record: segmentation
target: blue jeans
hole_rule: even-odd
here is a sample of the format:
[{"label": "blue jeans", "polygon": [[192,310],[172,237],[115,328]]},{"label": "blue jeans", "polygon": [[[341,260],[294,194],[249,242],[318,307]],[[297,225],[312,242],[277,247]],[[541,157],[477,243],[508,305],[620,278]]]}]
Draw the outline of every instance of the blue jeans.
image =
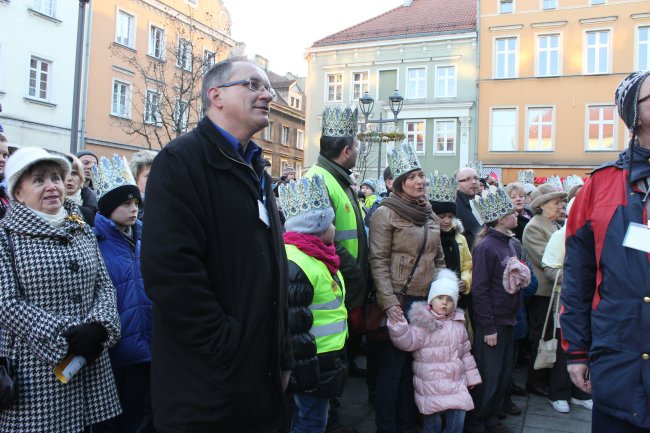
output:
[{"label": "blue jeans", "polygon": [[326,430],[328,416],[329,404],[329,399],[316,397],[306,394],[294,394],[294,399],[295,405],[291,433],[322,433]]},{"label": "blue jeans", "polygon": [[[464,426],[465,411],[458,409],[451,409],[444,412],[439,412],[424,416],[423,425],[424,433],[462,433]],[[441,414],[445,414],[446,421],[444,431],[442,428]]]}]

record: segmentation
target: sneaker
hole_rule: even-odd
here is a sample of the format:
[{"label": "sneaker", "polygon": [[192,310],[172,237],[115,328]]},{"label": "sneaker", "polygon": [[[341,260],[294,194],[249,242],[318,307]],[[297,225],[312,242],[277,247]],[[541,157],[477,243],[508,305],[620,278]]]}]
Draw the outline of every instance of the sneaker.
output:
[{"label": "sneaker", "polygon": [[580,406],[586,409],[591,410],[593,409],[593,403],[592,399],[582,400],[574,398],[570,398],[570,403],[574,405]]},{"label": "sneaker", "polygon": [[568,402],[565,400],[561,400],[553,401],[549,400],[549,402],[555,411],[563,413],[568,413],[570,412],[570,408]]}]

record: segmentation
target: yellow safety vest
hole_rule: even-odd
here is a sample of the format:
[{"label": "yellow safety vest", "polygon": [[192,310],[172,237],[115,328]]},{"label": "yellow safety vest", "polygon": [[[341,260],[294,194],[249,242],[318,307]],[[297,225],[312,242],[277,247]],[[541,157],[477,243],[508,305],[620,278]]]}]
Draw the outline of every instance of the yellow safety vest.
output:
[{"label": "yellow safety vest", "polygon": [[345,287],[342,276],[338,271],[337,275],[341,285],[337,284],[325,264],[299,250],[295,245],[285,245],[288,259],[298,265],[308,278],[314,290],[313,302],[309,305],[314,321],[309,332],[316,338],[317,353],[325,353],[339,350],[343,348],[348,335],[347,320],[347,311],[344,304]]}]

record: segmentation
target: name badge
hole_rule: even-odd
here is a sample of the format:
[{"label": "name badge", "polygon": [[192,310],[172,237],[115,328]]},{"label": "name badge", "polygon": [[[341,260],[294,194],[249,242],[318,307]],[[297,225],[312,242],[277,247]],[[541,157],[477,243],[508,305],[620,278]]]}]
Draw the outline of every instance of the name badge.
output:
[{"label": "name badge", "polygon": [[257,200],[258,204],[258,208],[259,216],[260,220],[268,227],[270,228],[270,221],[269,217],[268,212],[264,204],[259,200]]},{"label": "name badge", "polygon": [[650,227],[639,223],[630,223],[623,241],[623,246],[645,252],[650,254]]}]

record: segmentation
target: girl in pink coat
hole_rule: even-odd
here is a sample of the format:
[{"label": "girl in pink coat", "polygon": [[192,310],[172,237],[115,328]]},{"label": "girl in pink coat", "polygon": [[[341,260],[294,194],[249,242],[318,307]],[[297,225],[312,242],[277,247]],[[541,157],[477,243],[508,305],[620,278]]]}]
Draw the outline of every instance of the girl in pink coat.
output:
[{"label": "girl in pink coat", "polygon": [[[396,322],[389,320],[388,324],[391,340],[396,347],[404,351],[413,352],[413,363],[415,398],[419,410],[424,416],[424,433],[463,433],[465,412],[474,408],[473,402],[468,390],[482,382],[474,359],[470,351],[471,347],[464,324],[464,312],[456,309],[459,294],[456,273],[442,268],[438,273],[430,288],[428,303],[422,302],[413,304],[408,314],[409,323],[403,318]],[[441,415],[445,414],[446,424],[443,431]]]}]

